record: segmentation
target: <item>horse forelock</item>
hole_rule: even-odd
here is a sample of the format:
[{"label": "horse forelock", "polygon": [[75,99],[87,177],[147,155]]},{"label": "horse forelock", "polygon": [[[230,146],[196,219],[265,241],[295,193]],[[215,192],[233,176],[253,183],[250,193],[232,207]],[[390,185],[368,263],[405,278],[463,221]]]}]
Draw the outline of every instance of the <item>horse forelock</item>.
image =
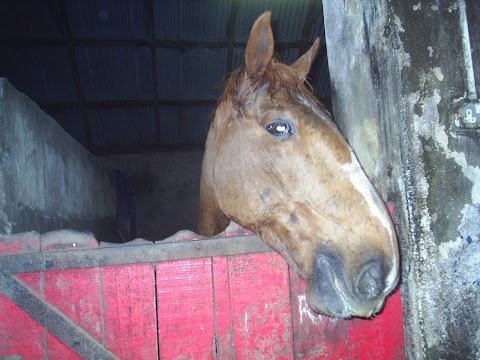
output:
[{"label": "horse forelock", "polygon": [[226,83],[225,88],[218,102],[217,107],[223,102],[231,101],[237,109],[242,110],[246,103],[245,99],[250,95],[258,91],[263,88],[266,88],[268,94],[271,98],[281,91],[285,91],[291,94],[296,94],[307,99],[312,103],[326,111],[323,105],[313,96],[311,86],[298,77],[294,70],[289,67],[289,66],[272,59],[262,75],[255,78],[249,78],[245,70],[244,64],[233,72],[228,79]]}]

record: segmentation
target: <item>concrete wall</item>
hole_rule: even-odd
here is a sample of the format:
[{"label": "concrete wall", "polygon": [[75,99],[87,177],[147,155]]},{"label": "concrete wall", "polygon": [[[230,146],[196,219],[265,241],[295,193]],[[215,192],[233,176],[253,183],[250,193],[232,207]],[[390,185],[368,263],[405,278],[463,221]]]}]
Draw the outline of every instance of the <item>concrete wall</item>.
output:
[{"label": "concrete wall", "polygon": [[137,227],[137,236],[150,240],[156,240],[163,239],[182,229],[195,230],[196,222],[196,216],[199,194],[199,187],[201,163],[204,151],[186,151],[184,152],[177,152],[146,154],[135,154],[104,157],[105,166],[114,169],[120,169],[126,176],[135,196]]},{"label": "concrete wall", "polygon": [[324,0],[325,28],[332,86],[335,119],[356,151],[361,162],[385,199],[396,203],[395,221],[401,242],[403,275],[401,288],[404,305],[406,352],[409,359],[480,359],[480,151],[478,126],[470,129],[461,129],[455,126],[455,112],[467,97],[477,98],[480,85],[479,58],[474,56],[472,67],[471,46],[473,54],[479,55],[480,3],[473,1],[414,1],[394,0],[387,2],[379,0],[346,1]]},{"label": "concrete wall", "polygon": [[23,94],[19,92],[4,78],[0,78],[0,234],[9,234],[31,230],[42,233],[52,230],[67,228],[93,232],[99,240],[115,240],[115,188],[112,180],[97,159],[89,153],[69,135],[50,117],[41,110],[36,104]]}]

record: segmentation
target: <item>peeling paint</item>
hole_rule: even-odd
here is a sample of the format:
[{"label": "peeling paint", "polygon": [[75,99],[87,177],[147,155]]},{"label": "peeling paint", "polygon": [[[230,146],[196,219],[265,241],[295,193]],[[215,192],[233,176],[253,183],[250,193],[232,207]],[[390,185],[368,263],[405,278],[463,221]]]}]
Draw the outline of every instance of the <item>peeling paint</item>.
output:
[{"label": "peeling paint", "polygon": [[304,316],[308,317],[313,324],[315,324],[320,320],[319,316],[312,312],[306,301],[306,295],[302,294],[304,295],[298,295],[299,310],[300,318],[300,324],[303,324],[304,318]]},{"label": "peeling paint", "polygon": [[442,81],[444,80],[444,76],[440,67],[434,67],[432,70],[433,73],[437,79],[437,80]]},{"label": "peeling paint", "polygon": [[247,334],[249,330],[248,323],[248,313],[245,313],[244,316],[244,330],[246,334]]},{"label": "peeling paint", "polygon": [[429,55],[430,58],[433,57],[433,52],[434,54],[433,48],[430,46],[427,47],[427,48]]},{"label": "peeling paint", "polygon": [[453,2],[452,4],[448,6],[447,11],[450,13],[456,11],[458,8],[458,4],[457,2]]},{"label": "peeling paint", "polygon": [[[422,100],[422,116],[414,115],[414,153],[419,160],[425,152],[439,151],[445,159],[456,164],[460,172],[457,178],[463,176],[472,182],[471,193],[467,196],[466,201],[470,200],[472,204],[464,204],[458,223],[458,236],[446,238],[435,236],[434,229],[438,228],[438,215],[433,207],[426,202],[432,190],[425,168],[426,164],[420,162],[415,165],[415,184],[417,197],[416,218],[419,223],[421,232],[419,237],[418,270],[419,272],[417,294],[423,301],[419,301],[420,313],[422,318],[427,349],[432,358],[447,351],[443,340],[449,338],[453,327],[461,327],[464,320],[454,316],[458,311],[465,316],[470,312],[475,312],[475,300],[478,296],[480,279],[480,243],[478,239],[480,231],[480,213],[479,209],[480,197],[480,168],[468,164],[464,153],[451,150],[449,143],[449,136],[444,125],[440,123],[439,107],[442,99],[438,90],[434,88],[433,95]],[[410,103],[417,103],[420,97],[419,92],[411,95]],[[466,299],[462,304],[448,300],[452,298]],[[445,209],[447,216],[456,216],[452,209]],[[432,141],[433,146],[425,146],[422,138]],[[429,282],[433,275],[437,282]],[[444,162],[440,168],[448,168]],[[435,169],[436,176],[442,176]],[[451,194],[444,194],[446,200]],[[439,312],[439,306],[445,307]],[[437,262],[433,259],[443,259]]]},{"label": "peeling paint", "polygon": [[[448,140],[448,136],[444,125],[438,123],[433,123],[416,116],[415,123],[415,132],[420,135],[426,138],[432,138],[442,151],[447,159],[452,159],[462,168],[462,172],[468,179],[472,181],[473,187],[471,195],[471,199],[473,203],[480,203],[480,168],[476,166],[470,166],[466,160],[465,154],[453,151],[449,149]],[[437,107],[440,102],[441,98],[437,90],[435,90],[433,96],[425,101],[424,112],[424,117],[432,119],[439,119],[438,111]]]},{"label": "peeling paint", "polygon": [[455,240],[443,243],[439,246],[439,253],[442,259],[447,260],[447,267],[450,267],[454,273],[453,279],[457,284],[457,286],[480,286],[480,205],[467,204],[462,211],[463,217],[460,225],[458,229],[459,235]]},{"label": "peeling paint", "polygon": [[[398,191],[405,207],[398,222],[403,259],[403,289],[407,346],[407,357],[414,359],[479,359],[480,327],[479,309],[480,289],[479,233],[480,167],[478,148],[472,139],[454,138],[449,129],[452,121],[449,114],[457,101],[470,97],[473,89],[465,78],[466,55],[470,53],[462,49],[462,39],[467,46],[471,37],[463,30],[469,30],[461,21],[461,6],[466,4],[464,0],[448,0],[444,6],[418,1],[409,4],[399,1],[328,4],[327,10],[332,14],[325,22],[325,26],[335,114],[341,129],[348,139],[369,176],[380,176],[383,189]],[[379,144],[377,163],[393,159],[393,174],[390,180],[381,171],[386,169],[372,161],[376,147],[365,143],[374,140]],[[395,173],[395,166],[401,164],[401,172]],[[303,313],[303,320],[308,321],[307,313]],[[461,49],[452,53],[451,48]],[[399,160],[394,156],[400,152]]]}]

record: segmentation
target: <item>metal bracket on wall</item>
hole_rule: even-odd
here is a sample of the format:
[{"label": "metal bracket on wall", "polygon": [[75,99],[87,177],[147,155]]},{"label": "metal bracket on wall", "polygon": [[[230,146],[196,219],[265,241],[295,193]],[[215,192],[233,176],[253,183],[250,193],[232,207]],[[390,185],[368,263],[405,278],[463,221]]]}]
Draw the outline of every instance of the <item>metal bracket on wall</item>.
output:
[{"label": "metal bracket on wall", "polygon": [[466,99],[455,106],[453,113],[453,118],[451,130],[458,134],[466,135],[471,134],[480,134],[480,103],[479,99],[471,100]]}]

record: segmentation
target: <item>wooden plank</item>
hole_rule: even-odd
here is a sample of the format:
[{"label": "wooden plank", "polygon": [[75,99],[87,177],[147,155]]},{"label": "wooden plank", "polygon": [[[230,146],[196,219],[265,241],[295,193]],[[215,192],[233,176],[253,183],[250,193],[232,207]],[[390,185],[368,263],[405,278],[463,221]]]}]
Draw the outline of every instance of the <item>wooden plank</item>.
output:
[{"label": "wooden plank", "polygon": [[157,359],[157,334],[155,305],[154,270],[152,265],[138,265],[103,267],[102,272],[105,332],[105,342],[107,348],[123,360],[146,359],[152,360]]},{"label": "wooden plank", "polygon": [[74,269],[46,272],[44,281],[45,285],[44,293],[46,301],[66,315],[76,324],[82,328],[98,341],[102,342],[102,321],[101,316],[102,312],[101,307],[100,284],[99,269],[94,268],[90,269]]},{"label": "wooden plank", "polygon": [[57,338],[48,331],[46,337],[47,346],[46,355],[46,359],[59,359],[80,360],[84,360],[81,356],[76,353],[63,342]]},{"label": "wooden plank", "polygon": [[288,274],[287,265],[279,255],[275,253],[232,256],[229,261],[230,301],[231,303],[233,336],[235,347],[235,359],[293,359],[293,341]]},{"label": "wooden plank", "polygon": [[[95,268],[88,269],[73,269],[57,271],[49,271],[44,274],[44,296],[46,301],[64,314],[75,324],[83,329],[97,341],[102,343],[102,329],[103,325],[102,318],[100,287],[99,269]],[[58,346],[58,342],[52,341],[52,337],[47,335],[48,355],[54,358],[69,358],[71,351],[63,345]]]},{"label": "wooden plank", "polygon": [[295,359],[328,359],[335,360],[348,358],[347,343],[346,345],[347,333],[346,321],[342,319],[336,319],[326,316],[316,314],[311,310],[306,301],[306,282],[300,278],[294,270],[290,269],[290,285],[294,343]]},{"label": "wooden plank", "polygon": [[154,263],[163,261],[202,258],[206,257],[243,254],[269,252],[274,251],[259,238],[253,235],[224,238],[213,238],[198,240],[162,242],[153,243],[145,241],[139,245],[121,245],[117,244],[91,249],[77,249],[57,251],[36,252],[21,254],[0,255],[0,267],[6,273],[15,273],[35,272],[58,269],[87,268],[91,267],[145,263]]},{"label": "wooden plank", "polygon": [[[101,270],[95,268],[44,272],[44,287],[40,274],[22,274],[17,276],[40,296],[45,292],[46,299],[64,313],[74,322],[122,359],[157,358],[157,345],[162,358],[237,359],[265,358],[278,359],[405,359],[400,293],[390,297],[383,312],[372,320],[337,320],[313,314],[309,309],[305,299],[306,284],[285,263],[279,255],[274,253],[246,255],[183,260],[158,263],[155,268],[151,264],[106,267]],[[0,356],[42,357],[45,349],[50,358],[81,358],[48,332],[46,348],[43,341],[44,330],[23,311],[6,298],[0,296],[0,311],[8,312],[5,328],[0,325],[0,348]],[[10,239],[8,244],[0,242],[0,250],[12,252],[19,251],[20,242]],[[154,268],[156,270],[157,310],[155,311]],[[38,251],[27,241],[24,245],[28,251]],[[58,249],[53,240],[44,249]],[[113,354],[106,351],[106,358],[113,358]],[[158,332],[154,326],[158,315]],[[61,247],[68,248],[67,242],[62,242]],[[89,354],[100,354],[95,350]],[[160,340],[156,343],[157,333]]]},{"label": "wooden plank", "polygon": [[[44,332],[43,327],[29,316],[26,312],[16,305],[4,295],[0,294],[0,359],[12,357],[38,359],[43,358],[44,350]],[[30,252],[39,251],[40,247],[40,235],[35,232],[30,232],[7,236],[0,236],[0,254]],[[22,274],[17,276],[18,280],[38,294],[41,295],[40,278],[40,274],[35,273]]]},{"label": "wooden plank", "polygon": [[232,317],[230,303],[229,275],[228,264],[228,257],[215,257],[212,259],[213,265],[213,278],[214,282],[213,286],[214,294],[215,335],[216,341],[216,349],[217,359],[227,360],[234,359],[234,352],[232,332]]},{"label": "wooden plank", "polygon": [[158,323],[160,358],[165,359],[215,359],[213,298],[212,289],[212,264],[210,258],[170,261],[157,264],[156,271]]},{"label": "wooden plank", "polygon": [[[12,319],[7,324],[9,334],[4,337],[9,341],[0,348],[1,356],[13,355],[36,359],[45,357],[48,351],[55,350],[59,346],[64,348],[58,354],[61,358],[79,358],[76,354],[49,334],[46,335],[55,343],[52,348],[48,347],[44,340],[45,328],[55,333],[63,342],[67,343],[85,358],[113,359],[112,354],[104,350],[87,334],[83,331],[74,327],[71,321],[56,309],[43,301],[42,274],[25,274],[17,275],[21,282],[3,272],[0,276],[0,291],[6,296],[1,298],[2,307],[8,301],[6,310],[9,314],[5,317]],[[55,236],[48,235],[44,245],[39,234],[32,232],[28,233],[0,237],[0,252],[6,252],[39,251],[45,244],[44,250],[55,249]],[[68,246],[62,237],[60,247]],[[25,339],[31,345],[25,345]]]},{"label": "wooden plank", "polygon": [[20,359],[43,359],[44,349],[43,328],[24,311],[14,304],[6,297],[0,294],[0,312],[1,316],[0,327],[0,359],[6,359],[10,358],[15,359],[15,356]]},{"label": "wooden plank", "polygon": [[40,236],[37,232],[31,231],[33,232],[28,232],[11,235],[0,235],[0,254],[28,253],[31,252],[38,252],[40,248]]},{"label": "wooden plank", "polygon": [[347,324],[348,332],[349,359],[364,360],[376,359],[381,360],[403,360],[406,358],[405,353],[403,324],[402,309],[400,291],[389,297],[382,312],[371,320],[359,319],[349,320]]},{"label": "wooden plank", "polygon": [[[43,274],[44,280],[44,300],[68,317],[70,321],[90,335],[99,343],[103,342],[102,333],[103,327],[100,276],[99,268],[88,268],[84,269],[72,269],[48,271]],[[45,254],[65,249],[96,248],[98,244],[94,237],[89,234],[66,231],[55,231],[42,235],[41,240],[41,250]],[[54,359],[58,358],[81,359],[82,357],[67,346],[68,342],[64,343],[47,331],[47,357]],[[75,340],[69,330],[65,328],[66,336],[71,336]]]},{"label": "wooden plank", "polygon": [[62,313],[44,301],[36,294],[27,288],[12,276],[4,275],[0,274],[0,292],[4,294],[10,301],[16,304],[45,328],[53,333],[59,339],[73,349],[84,358],[89,359],[115,359],[116,357],[111,353],[107,351],[96,341],[88,334],[80,328],[76,326]]}]

